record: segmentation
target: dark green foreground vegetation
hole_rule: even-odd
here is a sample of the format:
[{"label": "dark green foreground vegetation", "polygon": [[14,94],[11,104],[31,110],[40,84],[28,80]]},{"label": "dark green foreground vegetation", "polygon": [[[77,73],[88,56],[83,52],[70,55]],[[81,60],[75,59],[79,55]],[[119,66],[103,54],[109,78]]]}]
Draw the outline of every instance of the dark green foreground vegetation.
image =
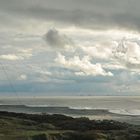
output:
[{"label": "dark green foreground vegetation", "polygon": [[129,125],[125,123],[122,123],[114,121],[106,121],[108,120],[100,121],[92,121],[86,118],[74,118],[56,114],[54,115],[46,115],[44,114],[40,115],[26,114],[16,113],[0,112],[0,140],[140,140],[140,127],[138,126]]}]

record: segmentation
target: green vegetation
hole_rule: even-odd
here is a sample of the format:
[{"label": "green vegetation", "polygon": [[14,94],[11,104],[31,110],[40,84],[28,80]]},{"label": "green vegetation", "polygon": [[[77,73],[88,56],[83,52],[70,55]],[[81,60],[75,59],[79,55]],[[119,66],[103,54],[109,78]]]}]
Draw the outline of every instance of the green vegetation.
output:
[{"label": "green vegetation", "polygon": [[140,127],[138,126],[131,125],[124,123],[108,120],[98,121],[90,120],[87,118],[74,118],[62,115],[57,114],[51,115],[41,114],[43,115],[32,114],[12,113],[4,112],[0,112],[0,140],[140,140]]}]

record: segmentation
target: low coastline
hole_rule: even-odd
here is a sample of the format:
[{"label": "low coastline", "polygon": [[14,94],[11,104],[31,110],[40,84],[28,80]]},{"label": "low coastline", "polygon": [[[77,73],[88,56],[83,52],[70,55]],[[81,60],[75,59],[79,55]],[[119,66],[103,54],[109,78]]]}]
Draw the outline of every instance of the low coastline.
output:
[{"label": "low coastline", "polygon": [[111,120],[88,120],[90,119],[84,117],[78,118],[74,118],[72,117],[59,114],[44,114],[46,113],[38,114],[33,114],[17,113],[1,111],[0,114],[0,139],[3,140],[28,140],[26,139],[35,140],[62,140],[60,139],[67,140],[102,140],[100,139],[107,140],[139,140],[140,138],[140,126],[132,125],[129,124]]},{"label": "low coastline", "polygon": [[42,106],[24,105],[0,105],[0,111],[6,111],[18,113],[35,114],[47,113],[50,114],[61,114],[70,116],[75,118],[80,117],[86,117],[90,119],[91,120],[102,120],[104,119],[109,120],[113,120],[117,121],[124,122],[137,125],[140,125],[140,115],[136,115],[124,114],[112,112],[108,109],[103,109],[85,108],[76,108],[60,106]]}]

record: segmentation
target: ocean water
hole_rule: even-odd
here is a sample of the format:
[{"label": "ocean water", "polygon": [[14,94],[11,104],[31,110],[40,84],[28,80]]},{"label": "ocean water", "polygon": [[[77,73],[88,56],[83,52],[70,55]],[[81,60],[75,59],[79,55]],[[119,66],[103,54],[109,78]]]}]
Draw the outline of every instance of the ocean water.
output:
[{"label": "ocean water", "polygon": [[51,96],[47,97],[31,97],[5,98],[1,98],[0,101],[0,111],[22,112],[25,113],[39,113],[58,114],[62,114],[69,115],[75,117],[88,117],[91,119],[111,119],[136,124],[140,124],[140,96],[65,96],[67,97],[61,96],[58,97],[54,96]]}]

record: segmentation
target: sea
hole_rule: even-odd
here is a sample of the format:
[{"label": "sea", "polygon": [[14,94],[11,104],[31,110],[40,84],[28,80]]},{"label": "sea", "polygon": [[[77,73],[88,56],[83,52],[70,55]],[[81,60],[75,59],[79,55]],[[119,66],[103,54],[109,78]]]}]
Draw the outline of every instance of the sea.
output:
[{"label": "sea", "polygon": [[89,119],[100,120],[113,120],[130,123],[131,124],[140,125],[140,96],[44,96],[40,97],[1,97],[0,100],[0,111],[16,112],[20,113],[41,114],[63,114],[68,116],[77,117],[88,117]]}]

